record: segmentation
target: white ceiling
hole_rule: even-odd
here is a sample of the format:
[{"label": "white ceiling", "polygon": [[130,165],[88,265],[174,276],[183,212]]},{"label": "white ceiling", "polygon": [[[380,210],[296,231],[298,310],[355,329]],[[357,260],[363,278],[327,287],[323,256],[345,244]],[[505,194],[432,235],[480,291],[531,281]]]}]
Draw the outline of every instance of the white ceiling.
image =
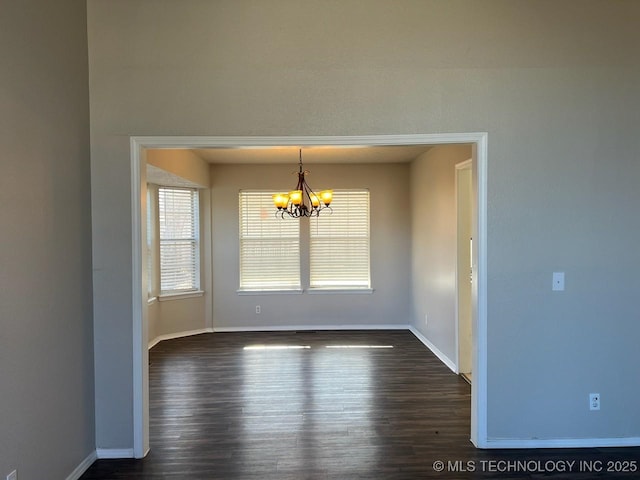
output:
[{"label": "white ceiling", "polygon": [[[347,146],[337,147],[329,147],[323,146],[302,148],[303,164],[324,163],[399,163],[410,162],[431,148],[431,145],[411,145],[409,146],[399,146],[351,147]],[[194,149],[191,151],[210,164],[297,164],[299,156],[299,146],[287,146],[285,147],[234,148],[220,148]]]}]

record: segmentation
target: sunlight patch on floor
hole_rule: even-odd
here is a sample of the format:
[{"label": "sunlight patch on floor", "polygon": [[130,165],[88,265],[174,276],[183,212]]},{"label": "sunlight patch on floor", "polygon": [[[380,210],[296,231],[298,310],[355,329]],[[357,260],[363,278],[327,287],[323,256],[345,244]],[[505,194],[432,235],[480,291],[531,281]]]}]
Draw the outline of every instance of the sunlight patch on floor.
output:
[{"label": "sunlight patch on floor", "polygon": [[244,347],[243,346],[243,350],[278,350],[299,349],[310,349],[311,347],[307,345],[248,345]]},{"label": "sunlight patch on floor", "polygon": [[394,345],[328,345],[324,348],[339,349],[385,349],[394,348]]}]

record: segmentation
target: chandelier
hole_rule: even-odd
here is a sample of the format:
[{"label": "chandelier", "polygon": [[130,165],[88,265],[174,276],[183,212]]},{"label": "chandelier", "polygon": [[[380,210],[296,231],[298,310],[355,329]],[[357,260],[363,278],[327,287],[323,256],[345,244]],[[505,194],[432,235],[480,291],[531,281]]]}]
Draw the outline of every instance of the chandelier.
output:
[{"label": "chandelier", "polygon": [[298,182],[296,188],[288,193],[278,193],[273,195],[273,203],[277,207],[276,216],[283,218],[286,214],[293,218],[308,217],[315,217],[319,216],[320,212],[326,209],[332,212],[330,205],[332,200],[333,190],[322,190],[317,194],[310,188],[305,179],[305,175],[310,172],[303,169],[302,154],[301,148],[299,151],[299,163]]}]

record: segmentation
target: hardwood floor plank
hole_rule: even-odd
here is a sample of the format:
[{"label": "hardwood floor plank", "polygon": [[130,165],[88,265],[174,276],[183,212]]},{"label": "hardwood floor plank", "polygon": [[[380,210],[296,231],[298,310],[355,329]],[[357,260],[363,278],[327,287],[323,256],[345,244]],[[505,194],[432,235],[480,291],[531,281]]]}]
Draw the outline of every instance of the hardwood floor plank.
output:
[{"label": "hardwood floor plank", "polygon": [[[470,385],[449,370],[408,331],[338,331],[328,332],[215,333],[160,342],[150,351],[150,454],[143,460],[97,460],[81,478],[85,479],[279,480],[438,479],[495,478],[531,479],[536,478],[635,478],[637,473],[608,476],[596,472],[589,476],[579,472],[480,471],[481,462],[525,460],[640,460],[640,449],[476,450],[470,442]],[[435,471],[434,461],[450,462],[457,470]],[[476,463],[476,471],[461,471],[459,461]]]}]

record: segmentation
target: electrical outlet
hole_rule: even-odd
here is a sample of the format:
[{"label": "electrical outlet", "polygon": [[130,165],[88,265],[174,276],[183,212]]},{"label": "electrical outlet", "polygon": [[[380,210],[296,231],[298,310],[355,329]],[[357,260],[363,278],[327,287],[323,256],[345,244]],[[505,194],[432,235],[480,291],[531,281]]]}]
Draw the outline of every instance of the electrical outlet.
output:
[{"label": "electrical outlet", "polygon": [[428,316],[429,315],[425,314],[424,319],[425,326],[429,325],[428,324]]},{"label": "electrical outlet", "polygon": [[563,272],[553,272],[552,279],[552,290],[555,291],[564,291],[565,289],[565,273]]},{"label": "electrical outlet", "polygon": [[589,395],[589,402],[590,410],[600,410],[600,394],[598,393],[592,393],[590,394]]},{"label": "electrical outlet", "polygon": [[255,308],[255,312],[256,314],[260,314],[261,312],[261,306],[259,305],[258,304]]},{"label": "electrical outlet", "polygon": [[17,480],[17,470],[14,470],[14,471],[7,475],[6,480]]}]

